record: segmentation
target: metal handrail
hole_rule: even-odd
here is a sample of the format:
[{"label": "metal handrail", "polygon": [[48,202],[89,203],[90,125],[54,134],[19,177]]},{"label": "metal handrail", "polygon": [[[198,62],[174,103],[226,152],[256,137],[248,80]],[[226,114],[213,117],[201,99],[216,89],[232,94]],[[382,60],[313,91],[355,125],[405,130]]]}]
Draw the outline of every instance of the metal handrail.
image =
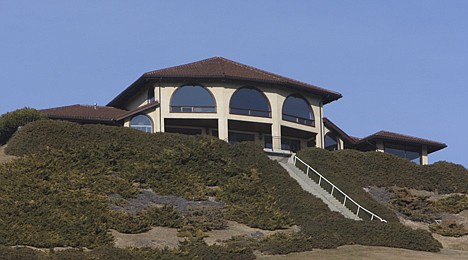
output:
[{"label": "metal handrail", "polygon": [[360,210],[362,210],[366,212],[371,215],[370,221],[371,219],[371,222],[375,218],[379,219],[382,223],[383,222],[387,223],[388,222],[377,215],[363,207],[342,191],[335,185],[323,176],[310,166],[302,160],[295,155],[294,155],[293,159],[294,163],[294,166],[296,166],[296,162],[298,161],[302,163],[303,165],[307,167],[306,175],[309,177],[309,173],[311,169],[319,178],[319,179],[318,185],[320,186],[322,181],[323,180],[327,182],[332,188],[330,193],[333,197],[333,192],[336,190],[340,192],[344,197],[343,206],[345,206],[346,202],[346,201],[350,201],[354,203],[357,208],[355,215],[358,216]]}]

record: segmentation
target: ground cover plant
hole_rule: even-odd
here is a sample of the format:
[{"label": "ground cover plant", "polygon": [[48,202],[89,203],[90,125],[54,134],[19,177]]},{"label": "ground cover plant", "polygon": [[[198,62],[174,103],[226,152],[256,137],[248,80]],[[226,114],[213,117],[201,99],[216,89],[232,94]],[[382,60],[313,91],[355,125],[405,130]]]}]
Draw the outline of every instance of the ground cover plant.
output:
[{"label": "ground cover plant", "polygon": [[441,194],[454,193],[468,193],[468,170],[461,165],[445,162],[437,162],[433,164],[421,166],[406,160],[390,154],[375,152],[362,152],[350,149],[335,151],[331,152],[323,149],[309,148],[299,152],[298,156],[304,160],[321,173],[334,182],[340,187],[345,187],[350,186],[349,192],[356,192],[351,187],[367,187],[371,186],[384,187],[396,186],[437,192]]},{"label": "ground cover plant", "polygon": [[25,107],[25,108],[20,109],[0,115],[0,145],[5,144],[18,129],[18,128],[23,126],[30,122],[36,121],[37,120],[41,120],[47,118],[43,114],[33,108],[29,108]]},{"label": "ground cover plant", "polygon": [[[132,233],[147,230],[153,225],[180,227],[182,231],[193,234],[192,241],[181,246],[181,256],[201,255],[206,251],[221,257],[232,256],[233,252],[251,257],[251,248],[257,248],[267,252],[282,253],[307,250],[311,248],[333,248],[346,244],[379,245],[437,252],[441,246],[427,231],[412,230],[399,224],[394,214],[375,202],[369,207],[385,216],[391,222],[386,224],[376,222],[347,220],[338,213],[331,212],[323,202],[304,191],[278,164],[271,161],[263,152],[262,148],[251,143],[231,145],[211,137],[189,136],[168,133],[148,134],[127,128],[93,125],[80,125],[72,123],[46,120],[30,123],[15,134],[8,144],[7,153],[22,156],[11,163],[0,165],[0,244],[7,245],[25,244],[41,247],[64,246],[102,248],[112,244],[112,238],[107,232],[110,227]],[[202,211],[194,213],[191,221],[182,221],[182,216],[171,207],[163,209],[147,209],[133,215],[116,211],[109,198],[116,195],[127,202],[141,193],[143,189],[151,189],[155,194],[177,196],[190,200],[206,200],[211,196],[225,203],[222,214],[210,215]],[[201,242],[199,232],[224,226],[220,218],[237,221],[255,227],[266,229],[285,228],[295,223],[301,227],[301,234],[289,236],[279,236],[259,242],[245,244],[241,246],[222,246],[208,247]]]}]

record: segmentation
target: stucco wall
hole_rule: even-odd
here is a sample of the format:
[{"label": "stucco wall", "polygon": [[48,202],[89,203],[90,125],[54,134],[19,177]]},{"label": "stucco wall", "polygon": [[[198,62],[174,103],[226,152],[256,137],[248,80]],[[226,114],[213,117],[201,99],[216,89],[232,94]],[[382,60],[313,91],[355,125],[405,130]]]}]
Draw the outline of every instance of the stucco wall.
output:
[{"label": "stucco wall", "polygon": [[[271,124],[271,136],[281,136],[281,126],[284,126],[305,131],[311,133],[311,137],[316,135],[316,147],[322,147],[323,141],[323,127],[322,116],[323,114],[320,97],[307,93],[302,93],[286,87],[271,86],[263,84],[251,84],[247,85],[224,82],[207,82],[199,84],[205,87],[210,91],[214,98],[216,103],[216,113],[178,113],[170,112],[170,104],[172,95],[177,89],[185,84],[178,82],[171,83],[157,83],[153,84],[155,96],[160,105],[156,110],[148,114],[154,124],[154,132],[163,132],[165,128],[165,124],[164,119],[169,119],[173,118],[182,119],[218,119],[218,126],[219,138],[225,141],[228,137],[228,120],[235,120]],[[229,113],[229,106],[230,100],[235,91],[243,86],[250,86],[256,88],[264,93],[269,102],[271,110],[271,118],[258,117],[232,114]],[[282,110],[283,104],[287,97],[293,94],[297,94],[305,98],[311,106],[314,118],[315,126],[309,126],[282,120]],[[136,94],[126,105],[126,109],[133,109],[147,104],[147,88]],[[276,138],[277,140],[273,142],[273,147],[276,151],[281,148],[280,139]],[[305,145],[307,141],[303,139],[303,145]],[[260,137],[256,136],[256,139],[260,141]]]}]

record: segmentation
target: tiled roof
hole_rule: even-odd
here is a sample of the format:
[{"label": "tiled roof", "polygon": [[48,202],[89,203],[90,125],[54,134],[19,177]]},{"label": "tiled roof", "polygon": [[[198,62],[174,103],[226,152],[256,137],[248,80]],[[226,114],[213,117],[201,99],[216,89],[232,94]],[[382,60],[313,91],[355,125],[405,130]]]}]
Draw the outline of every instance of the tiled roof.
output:
[{"label": "tiled roof", "polygon": [[378,132],[364,138],[363,138],[358,142],[364,142],[373,139],[380,139],[397,141],[413,143],[418,144],[434,146],[444,148],[448,146],[446,144],[434,141],[416,137],[400,134],[382,130]]},{"label": "tiled roof", "polygon": [[357,148],[361,147],[368,147],[370,144],[375,145],[375,140],[381,140],[404,144],[417,146],[426,145],[429,153],[445,148],[447,145],[443,143],[416,137],[395,133],[383,130],[363,138],[354,137],[347,134],[332,122],[328,119],[324,117],[323,120],[325,126],[330,129],[335,131],[341,138],[350,142],[352,146]]},{"label": "tiled roof", "polygon": [[359,141],[359,138],[352,137],[350,136],[326,117],[323,117],[323,122],[326,127],[331,130],[338,134],[341,138],[348,142],[352,144],[355,144],[358,139]]},{"label": "tiled roof", "polygon": [[76,104],[76,105],[52,108],[40,110],[43,113],[48,117],[54,119],[82,120],[101,121],[113,121],[117,117],[128,111],[112,107],[105,106],[83,105]]},{"label": "tiled roof", "polygon": [[114,105],[119,104],[129,91],[131,94],[140,84],[138,83],[144,79],[156,78],[154,79],[211,79],[234,80],[239,80],[275,84],[285,87],[297,88],[324,97],[324,103],[328,103],[343,97],[340,93],[321,88],[313,85],[275,74],[227,59],[220,57],[214,57],[208,59],[168,68],[148,72],[144,74],[134,83],[107,105]]}]

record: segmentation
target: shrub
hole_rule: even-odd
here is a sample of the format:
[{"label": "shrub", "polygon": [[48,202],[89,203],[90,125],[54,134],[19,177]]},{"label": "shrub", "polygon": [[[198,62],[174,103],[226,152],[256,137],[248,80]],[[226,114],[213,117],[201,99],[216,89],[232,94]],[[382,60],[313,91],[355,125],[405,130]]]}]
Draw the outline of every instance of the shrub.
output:
[{"label": "shrub", "polygon": [[[323,202],[305,191],[277,164],[268,159],[262,148],[251,143],[243,143],[231,146],[224,142],[210,137],[192,136],[165,133],[147,134],[133,129],[94,125],[80,125],[72,123],[45,120],[28,124],[10,140],[8,148],[11,153],[24,156],[12,163],[0,165],[0,242],[7,245],[26,244],[42,247],[61,246],[84,246],[94,248],[109,245],[112,241],[107,232],[112,218],[107,197],[111,194],[118,194],[125,198],[133,197],[139,190],[134,187],[150,188],[159,195],[177,195],[191,200],[216,196],[225,202],[224,218],[241,222],[251,226],[273,229],[296,224],[300,226],[307,243],[302,243],[300,237],[291,238],[293,250],[308,250],[312,247],[331,248],[346,244],[356,244],[401,247],[415,250],[438,251],[441,246],[427,231],[412,230],[399,224],[394,214],[377,203],[363,192],[365,206],[393,223],[381,223],[346,219],[336,212],[331,212]],[[164,251],[163,255],[184,258],[200,256],[207,258],[232,258],[237,255],[247,258],[254,257],[248,247],[208,246],[199,240],[204,236],[202,228],[209,229],[202,217],[200,221],[182,226],[181,230],[195,241],[181,247],[180,251]],[[124,215],[123,220],[135,225],[135,230],[148,228],[149,224],[145,224],[146,218],[135,220]],[[334,156],[324,153],[321,158],[337,166],[341,165]],[[363,190],[361,185],[350,181],[350,190]],[[168,218],[164,217],[157,223],[163,223]],[[167,213],[158,213],[156,219]],[[144,250],[138,250],[139,257]],[[153,215],[148,211],[146,216]]]},{"label": "shrub", "polygon": [[463,194],[465,195],[453,195],[443,199],[432,202],[432,206],[436,211],[441,212],[445,212],[455,214],[459,213],[464,210],[468,210],[468,195]]},{"label": "shrub", "polygon": [[429,225],[429,227],[431,231],[439,234],[444,236],[457,237],[468,235],[468,229],[463,226],[465,225],[461,224],[458,224],[454,222],[449,222],[445,221],[440,224],[433,224]]},{"label": "shrub", "polygon": [[31,122],[47,118],[42,114],[42,113],[32,108],[24,108],[20,109],[10,112],[8,112],[0,116],[0,145],[5,144],[17,130],[18,128],[23,126],[30,122]]}]

